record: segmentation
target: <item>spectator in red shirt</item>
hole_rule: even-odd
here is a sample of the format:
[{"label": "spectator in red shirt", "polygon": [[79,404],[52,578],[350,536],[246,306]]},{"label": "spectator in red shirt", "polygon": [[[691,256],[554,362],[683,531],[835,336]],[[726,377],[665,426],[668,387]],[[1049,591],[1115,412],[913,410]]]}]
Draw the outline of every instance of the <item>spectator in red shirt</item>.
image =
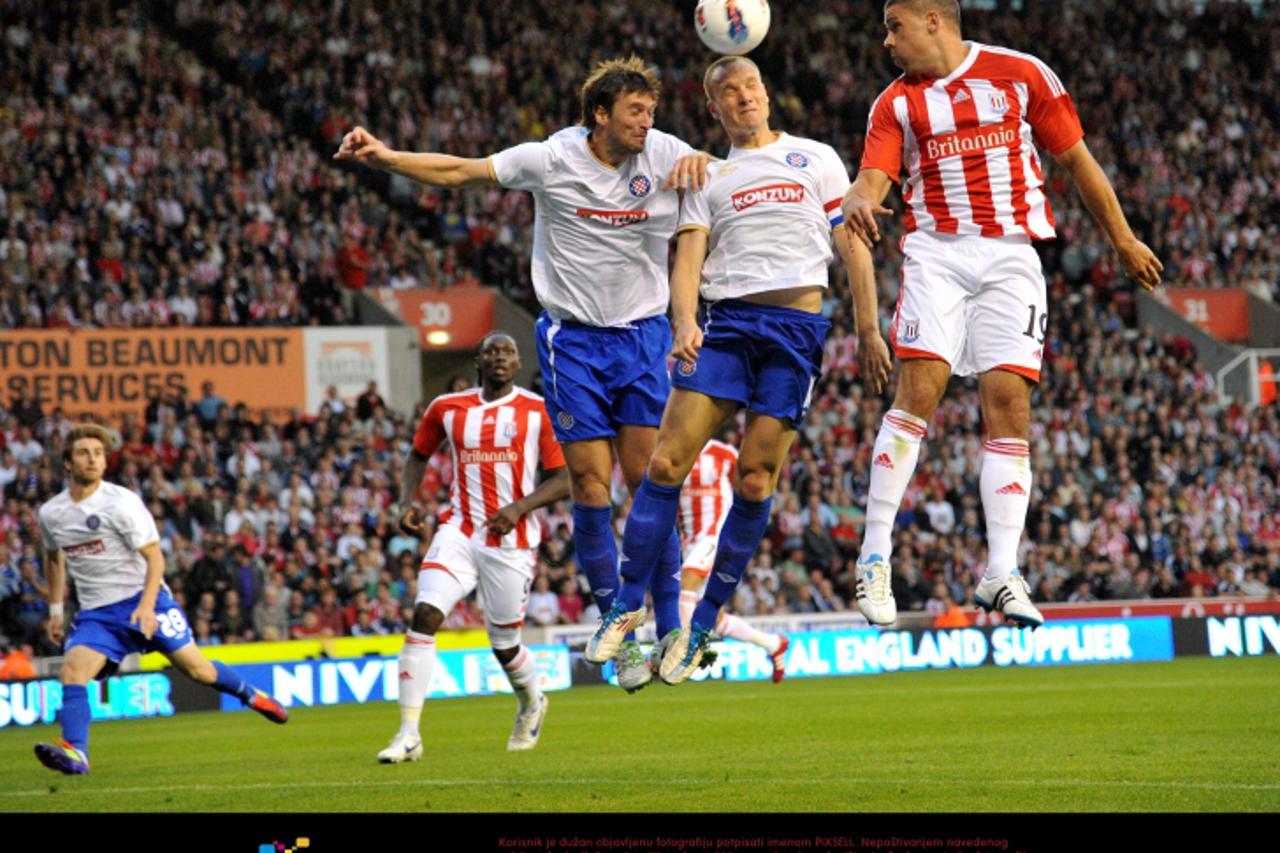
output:
[{"label": "spectator in red shirt", "polygon": [[367,285],[367,271],[371,266],[371,256],[359,243],[351,233],[343,233],[343,245],[337,256],[338,270],[344,286],[347,290],[356,291],[363,290]]},{"label": "spectator in red shirt", "polygon": [[331,636],[329,629],[322,625],[315,609],[309,608],[304,611],[302,622],[292,627],[291,633],[292,639],[316,639]]},{"label": "spectator in red shirt", "polygon": [[567,577],[561,583],[558,599],[561,619],[564,624],[578,624],[584,606],[573,579]]},{"label": "spectator in red shirt", "polygon": [[329,631],[329,635],[337,637],[345,634],[344,614],[343,609],[339,604],[336,591],[330,586],[324,589],[321,598],[321,602],[316,612],[320,625]]},{"label": "spectator in red shirt", "polygon": [[340,297],[343,316],[349,321],[354,317],[355,294],[365,289],[368,283],[368,271],[372,265],[372,258],[368,252],[350,231],[343,231],[342,248],[336,256],[337,269],[343,285]]}]

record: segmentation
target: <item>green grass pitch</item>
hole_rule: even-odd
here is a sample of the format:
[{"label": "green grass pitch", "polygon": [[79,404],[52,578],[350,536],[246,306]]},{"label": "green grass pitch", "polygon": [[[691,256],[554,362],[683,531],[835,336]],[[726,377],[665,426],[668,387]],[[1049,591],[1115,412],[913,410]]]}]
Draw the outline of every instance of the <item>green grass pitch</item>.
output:
[{"label": "green grass pitch", "polygon": [[526,754],[505,752],[515,701],[509,696],[431,701],[422,714],[427,753],[420,763],[381,767],[373,758],[396,728],[395,704],[295,709],[287,727],[275,727],[251,713],[180,715],[170,719],[99,724],[92,731],[92,776],[65,778],[41,767],[32,756],[32,744],[58,735],[55,726],[0,730],[0,811],[320,811],[839,811],[883,812],[1064,811],[1280,811],[1280,657],[1259,659],[1181,659],[1171,663],[925,672],[764,683],[652,685],[633,697],[605,686],[554,693],[539,748]]}]

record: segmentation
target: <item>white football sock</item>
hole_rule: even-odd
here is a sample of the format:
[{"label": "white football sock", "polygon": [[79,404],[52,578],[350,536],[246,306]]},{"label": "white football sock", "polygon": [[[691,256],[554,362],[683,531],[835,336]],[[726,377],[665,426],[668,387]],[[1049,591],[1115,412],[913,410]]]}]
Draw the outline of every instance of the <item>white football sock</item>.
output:
[{"label": "white football sock", "polygon": [[402,734],[418,735],[421,710],[430,685],[436,659],[436,648],[434,636],[408,631],[399,659],[399,700]]},{"label": "white football sock", "polygon": [[993,579],[1005,577],[1017,567],[1017,549],[1024,528],[1032,484],[1028,442],[1020,439],[1003,438],[986,441],[980,475],[980,488],[987,530],[989,556],[985,576]]},{"label": "white football sock", "polygon": [[927,425],[925,421],[902,410],[892,409],[885,415],[873,448],[864,537],[859,558],[864,561],[876,554],[888,560],[892,550],[892,532],[896,516],[917,464],[921,442],[926,433]]},{"label": "white football sock", "polygon": [[524,710],[537,701],[541,694],[538,685],[538,678],[535,658],[526,646],[521,645],[515,657],[506,663],[502,664],[511,685],[519,701],[520,709]]},{"label": "white football sock", "polygon": [[699,593],[695,590],[682,590],[679,596],[679,608],[680,624],[682,628],[688,628],[691,622],[691,618],[695,608],[699,600]]},{"label": "white football sock", "polygon": [[771,655],[779,648],[781,641],[779,636],[757,630],[749,623],[740,617],[722,612],[716,628],[717,632],[724,636],[755,644],[763,648]]}]

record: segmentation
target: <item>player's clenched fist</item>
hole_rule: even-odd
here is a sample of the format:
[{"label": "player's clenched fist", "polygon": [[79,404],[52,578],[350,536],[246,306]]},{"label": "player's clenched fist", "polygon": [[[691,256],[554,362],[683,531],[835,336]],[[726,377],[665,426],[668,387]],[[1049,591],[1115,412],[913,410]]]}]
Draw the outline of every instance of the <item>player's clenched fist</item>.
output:
[{"label": "player's clenched fist", "polygon": [[361,126],[357,127],[345,134],[338,150],[333,159],[354,159],[365,165],[381,168],[389,167],[392,152],[386,145]]},{"label": "player's clenched fist", "polygon": [[677,321],[673,333],[673,342],[671,354],[675,359],[684,361],[691,364],[696,362],[703,342],[703,334],[696,321],[689,321],[685,322]]},{"label": "player's clenched fist", "polygon": [[408,535],[420,538],[424,531],[425,525],[421,514],[417,508],[411,506],[402,513],[399,522],[400,529]]}]

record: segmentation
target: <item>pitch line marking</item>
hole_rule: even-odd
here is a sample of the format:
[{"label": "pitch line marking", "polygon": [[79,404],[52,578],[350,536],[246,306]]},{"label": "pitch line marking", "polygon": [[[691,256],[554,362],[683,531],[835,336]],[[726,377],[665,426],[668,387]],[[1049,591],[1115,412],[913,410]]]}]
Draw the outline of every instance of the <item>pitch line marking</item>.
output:
[{"label": "pitch line marking", "polygon": [[[474,780],[457,779],[319,782],[278,782],[229,785],[193,784],[161,786],[71,789],[61,788],[55,795],[47,788],[22,791],[0,791],[0,797],[66,796],[80,794],[108,795],[212,791],[238,791],[280,789],[318,789],[384,787],[492,787],[497,779],[487,778]],[[576,786],[628,785],[749,785],[768,784],[802,786],[839,784],[861,786],[880,784],[935,787],[967,785],[973,780],[954,780],[890,779],[874,777],[848,777],[820,779],[730,779],[692,778],[651,780],[628,778],[561,779],[549,784]],[[982,783],[989,786],[1027,786],[1133,788],[1167,788],[1211,790],[1258,791],[1280,790],[1280,783],[1215,783],[1211,782],[1118,780],[1114,781],[1055,779],[1041,780],[990,779]]]}]

